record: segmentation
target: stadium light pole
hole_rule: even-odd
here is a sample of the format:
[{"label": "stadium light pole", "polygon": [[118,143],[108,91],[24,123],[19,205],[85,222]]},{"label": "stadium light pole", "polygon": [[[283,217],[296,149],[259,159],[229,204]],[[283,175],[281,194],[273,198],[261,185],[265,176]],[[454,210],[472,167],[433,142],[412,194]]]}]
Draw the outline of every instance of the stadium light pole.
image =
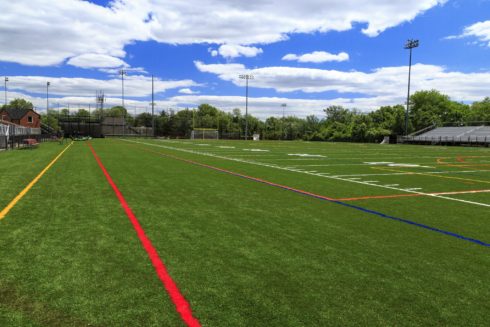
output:
[{"label": "stadium light pole", "polygon": [[46,84],[46,109],[48,115],[49,113],[49,89],[50,83],[49,80]]},{"label": "stadium light pole", "polygon": [[127,75],[126,69],[125,71],[123,67],[122,69],[119,70],[119,74],[121,77],[121,87],[122,92],[121,94],[122,106],[124,109],[125,104],[124,95],[124,76]]},{"label": "stadium light pole", "polygon": [[406,44],[404,48],[409,50],[410,51],[409,58],[409,64],[408,85],[407,100],[406,104],[405,123],[405,136],[408,136],[408,127],[409,115],[410,95],[411,77],[412,55],[412,51],[413,49],[418,47],[419,45],[419,40],[409,39]]},{"label": "stadium light pole", "polygon": [[[122,67],[119,71],[120,77],[121,75],[121,85],[122,91],[121,96],[122,104],[122,108],[125,109],[124,94],[124,76],[127,75],[126,69],[125,71]],[[124,113],[123,120],[123,137],[125,134],[125,122],[126,116]]]},{"label": "stadium light pole", "polygon": [[7,83],[9,80],[8,76],[7,78],[6,76],[4,80],[5,86],[4,85],[5,97],[5,105],[7,105]]},{"label": "stadium light pole", "polygon": [[155,133],[155,125],[154,108],[155,103],[154,100],[154,77],[152,74],[152,100],[151,104],[152,108],[152,137],[154,138],[156,134]]},{"label": "stadium light pole", "polygon": [[284,102],[282,105],[281,103],[282,111],[282,125],[281,123],[282,129],[282,133],[281,133],[284,140],[285,138],[285,132],[284,134],[285,130],[284,125],[285,121],[284,123],[285,113],[285,109],[287,106],[286,102],[285,104]]},{"label": "stadium light pole", "polygon": [[243,74],[238,76],[241,79],[245,79],[246,81],[246,105],[245,124],[245,140],[248,140],[248,90],[249,80],[253,80],[255,76],[247,74]]}]

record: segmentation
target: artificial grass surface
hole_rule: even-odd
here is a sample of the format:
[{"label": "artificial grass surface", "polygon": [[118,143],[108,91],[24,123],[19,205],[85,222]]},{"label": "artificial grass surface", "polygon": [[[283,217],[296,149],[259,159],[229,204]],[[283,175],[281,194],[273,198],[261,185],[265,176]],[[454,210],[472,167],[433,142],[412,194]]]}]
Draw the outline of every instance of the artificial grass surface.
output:
[{"label": "artificial grass surface", "polygon": [[[94,140],[93,146],[154,244],[172,276],[190,303],[197,318],[206,326],[447,325],[485,325],[490,307],[488,303],[490,258],[488,248],[330,203],[165,157],[141,149],[170,154],[332,197],[397,194],[402,192],[180,151],[184,149],[280,165],[333,165],[303,168],[337,175],[380,173],[362,163],[370,161],[386,161],[432,165],[431,171],[459,169],[435,165],[439,156],[457,164],[456,156],[483,156],[470,159],[477,165],[490,157],[488,149],[407,147],[385,147],[374,145],[285,142],[186,142],[140,141],[177,148],[173,150],[115,140]],[[0,298],[0,325],[140,325],[183,326],[113,193],[85,144],[76,143],[0,224],[1,267],[0,293],[14,295]],[[488,207],[429,197],[364,200],[353,204],[489,241]],[[465,185],[456,180],[418,175],[375,176],[381,185],[398,183],[401,187],[422,187],[424,192],[440,192],[488,187],[490,185]],[[35,152],[47,162],[61,149],[54,144],[44,144]],[[457,197],[489,204],[489,193]],[[9,183],[27,183],[24,174],[14,171]],[[287,160],[298,154],[323,154],[326,158],[298,157],[311,160]],[[428,168],[397,168],[397,170],[423,172]],[[490,181],[490,174],[480,171],[478,177]],[[270,152],[242,151],[251,148],[266,149]],[[15,196],[15,192],[5,187],[5,195]],[[17,152],[6,153],[12,157],[25,153]]]}]

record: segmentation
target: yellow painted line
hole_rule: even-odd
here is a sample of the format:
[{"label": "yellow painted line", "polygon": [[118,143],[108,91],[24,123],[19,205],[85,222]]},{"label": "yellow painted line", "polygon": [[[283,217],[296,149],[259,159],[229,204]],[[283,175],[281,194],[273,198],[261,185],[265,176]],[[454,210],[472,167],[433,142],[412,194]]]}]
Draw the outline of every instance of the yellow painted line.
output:
[{"label": "yellow painted line", "polygon": [[4,219],[7,214],[28,192],[41,178],[58,160],[72,145],[74,143],[72,142],[47,165],[21,192],[1,211],[0,212],[0,220]]},{"label": "yellow painted line", "polygon": [[447,176],[443,176],[427,173],[414,172],[410,172],[399,170],[387,168],[377,167],[370,167],[373,169],[402,173],[413,174],[417,175],[428,176],[446,179],[461,180],[461,181],[474,182],[490,184],[490,181],[482,180],[472,179],[457,177]]}]

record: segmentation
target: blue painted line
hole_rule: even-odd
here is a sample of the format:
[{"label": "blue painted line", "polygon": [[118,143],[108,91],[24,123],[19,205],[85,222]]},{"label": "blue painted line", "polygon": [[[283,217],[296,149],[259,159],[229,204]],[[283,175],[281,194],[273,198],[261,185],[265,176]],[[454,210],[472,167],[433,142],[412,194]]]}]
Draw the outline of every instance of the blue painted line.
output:
[{"label": "blue painted line", "polygon": [[[380,212],[365,208],[343,202],[330,199],[320,196],[295,189],[286,187],[276,184],[265,181],[258,180],[247,176],[231,172],[227,172],[229,174],[241,177],[250,180],[262,183],[268,185],[280,188],[285,190],[294,192],[302,195],[311,197],[325,201],[338,204],[349,208],[361,211],[366,213],[375,215],[385,219],[388,219],[400,222],[414,226],[453,237],[487,247],[490,247],[490,243],[487,243],[480,240],[468,237],[462,235],[426,225],[409,220],[388,215]],[[220,170],[216,170],[218,171],[227,173],[226,171]]]},{"label": "blue painted line", "polygon": [[383,218],[396,221],[445,235],[486,247],[490,247],[490,244],[483,241],[433,227],[406,219],[391,216],[380,212],[350,204],[340,201],[311,193],[297,189],[274,183],[268,181],[237,173],[216,167],[204,164],[190,160],[181,158],[172,155],[168,155],[158,152],[157,153],[163,156],[175,159],[195,165],[211,169],[223,173],[239,177],[264,184],[300,194],[304,196],[308,196],[325,201],[338,204],[349,208],[357,210]]}]

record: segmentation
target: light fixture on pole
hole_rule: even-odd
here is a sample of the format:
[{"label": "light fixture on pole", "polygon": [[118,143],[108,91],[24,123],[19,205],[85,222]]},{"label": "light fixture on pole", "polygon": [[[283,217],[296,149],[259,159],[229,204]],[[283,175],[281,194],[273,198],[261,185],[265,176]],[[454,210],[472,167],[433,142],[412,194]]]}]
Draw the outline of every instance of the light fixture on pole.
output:
[{"label": "light fixture on pole", "polygon": [[410,101],[410,91],[411,75],[412,55],[412,49],[417,48],[419,45],[419,40],[417,40],[409,39],[406,44],[404,48],[410,50],[409,61],[409,66],[408,85],[408,89],[406,106],[405,121],[405,136],[409,135],[408,134],[409,109]]},{"label": "light fixture on pole", "polygon": [[7,105],[7,83],[9,80],[8,76],[7,78],[6,76],[4,81],[5,85],[5,89],[4,87],[5,93],[5,105]]},{"label": "light fixture on pole", "polygon": [[245,140],[249,139],[248,138],[248,90],[249,80],[253,80],[255,76],[247,74],[238,75],[240,79],[245,79],[246,81],[246,105],[245,124]]},{"label": "light fixture on pole", "polygon": [[49,89],[50,83],[49,80],[46,84],[46,111],[48,115],[49,113]]}]

